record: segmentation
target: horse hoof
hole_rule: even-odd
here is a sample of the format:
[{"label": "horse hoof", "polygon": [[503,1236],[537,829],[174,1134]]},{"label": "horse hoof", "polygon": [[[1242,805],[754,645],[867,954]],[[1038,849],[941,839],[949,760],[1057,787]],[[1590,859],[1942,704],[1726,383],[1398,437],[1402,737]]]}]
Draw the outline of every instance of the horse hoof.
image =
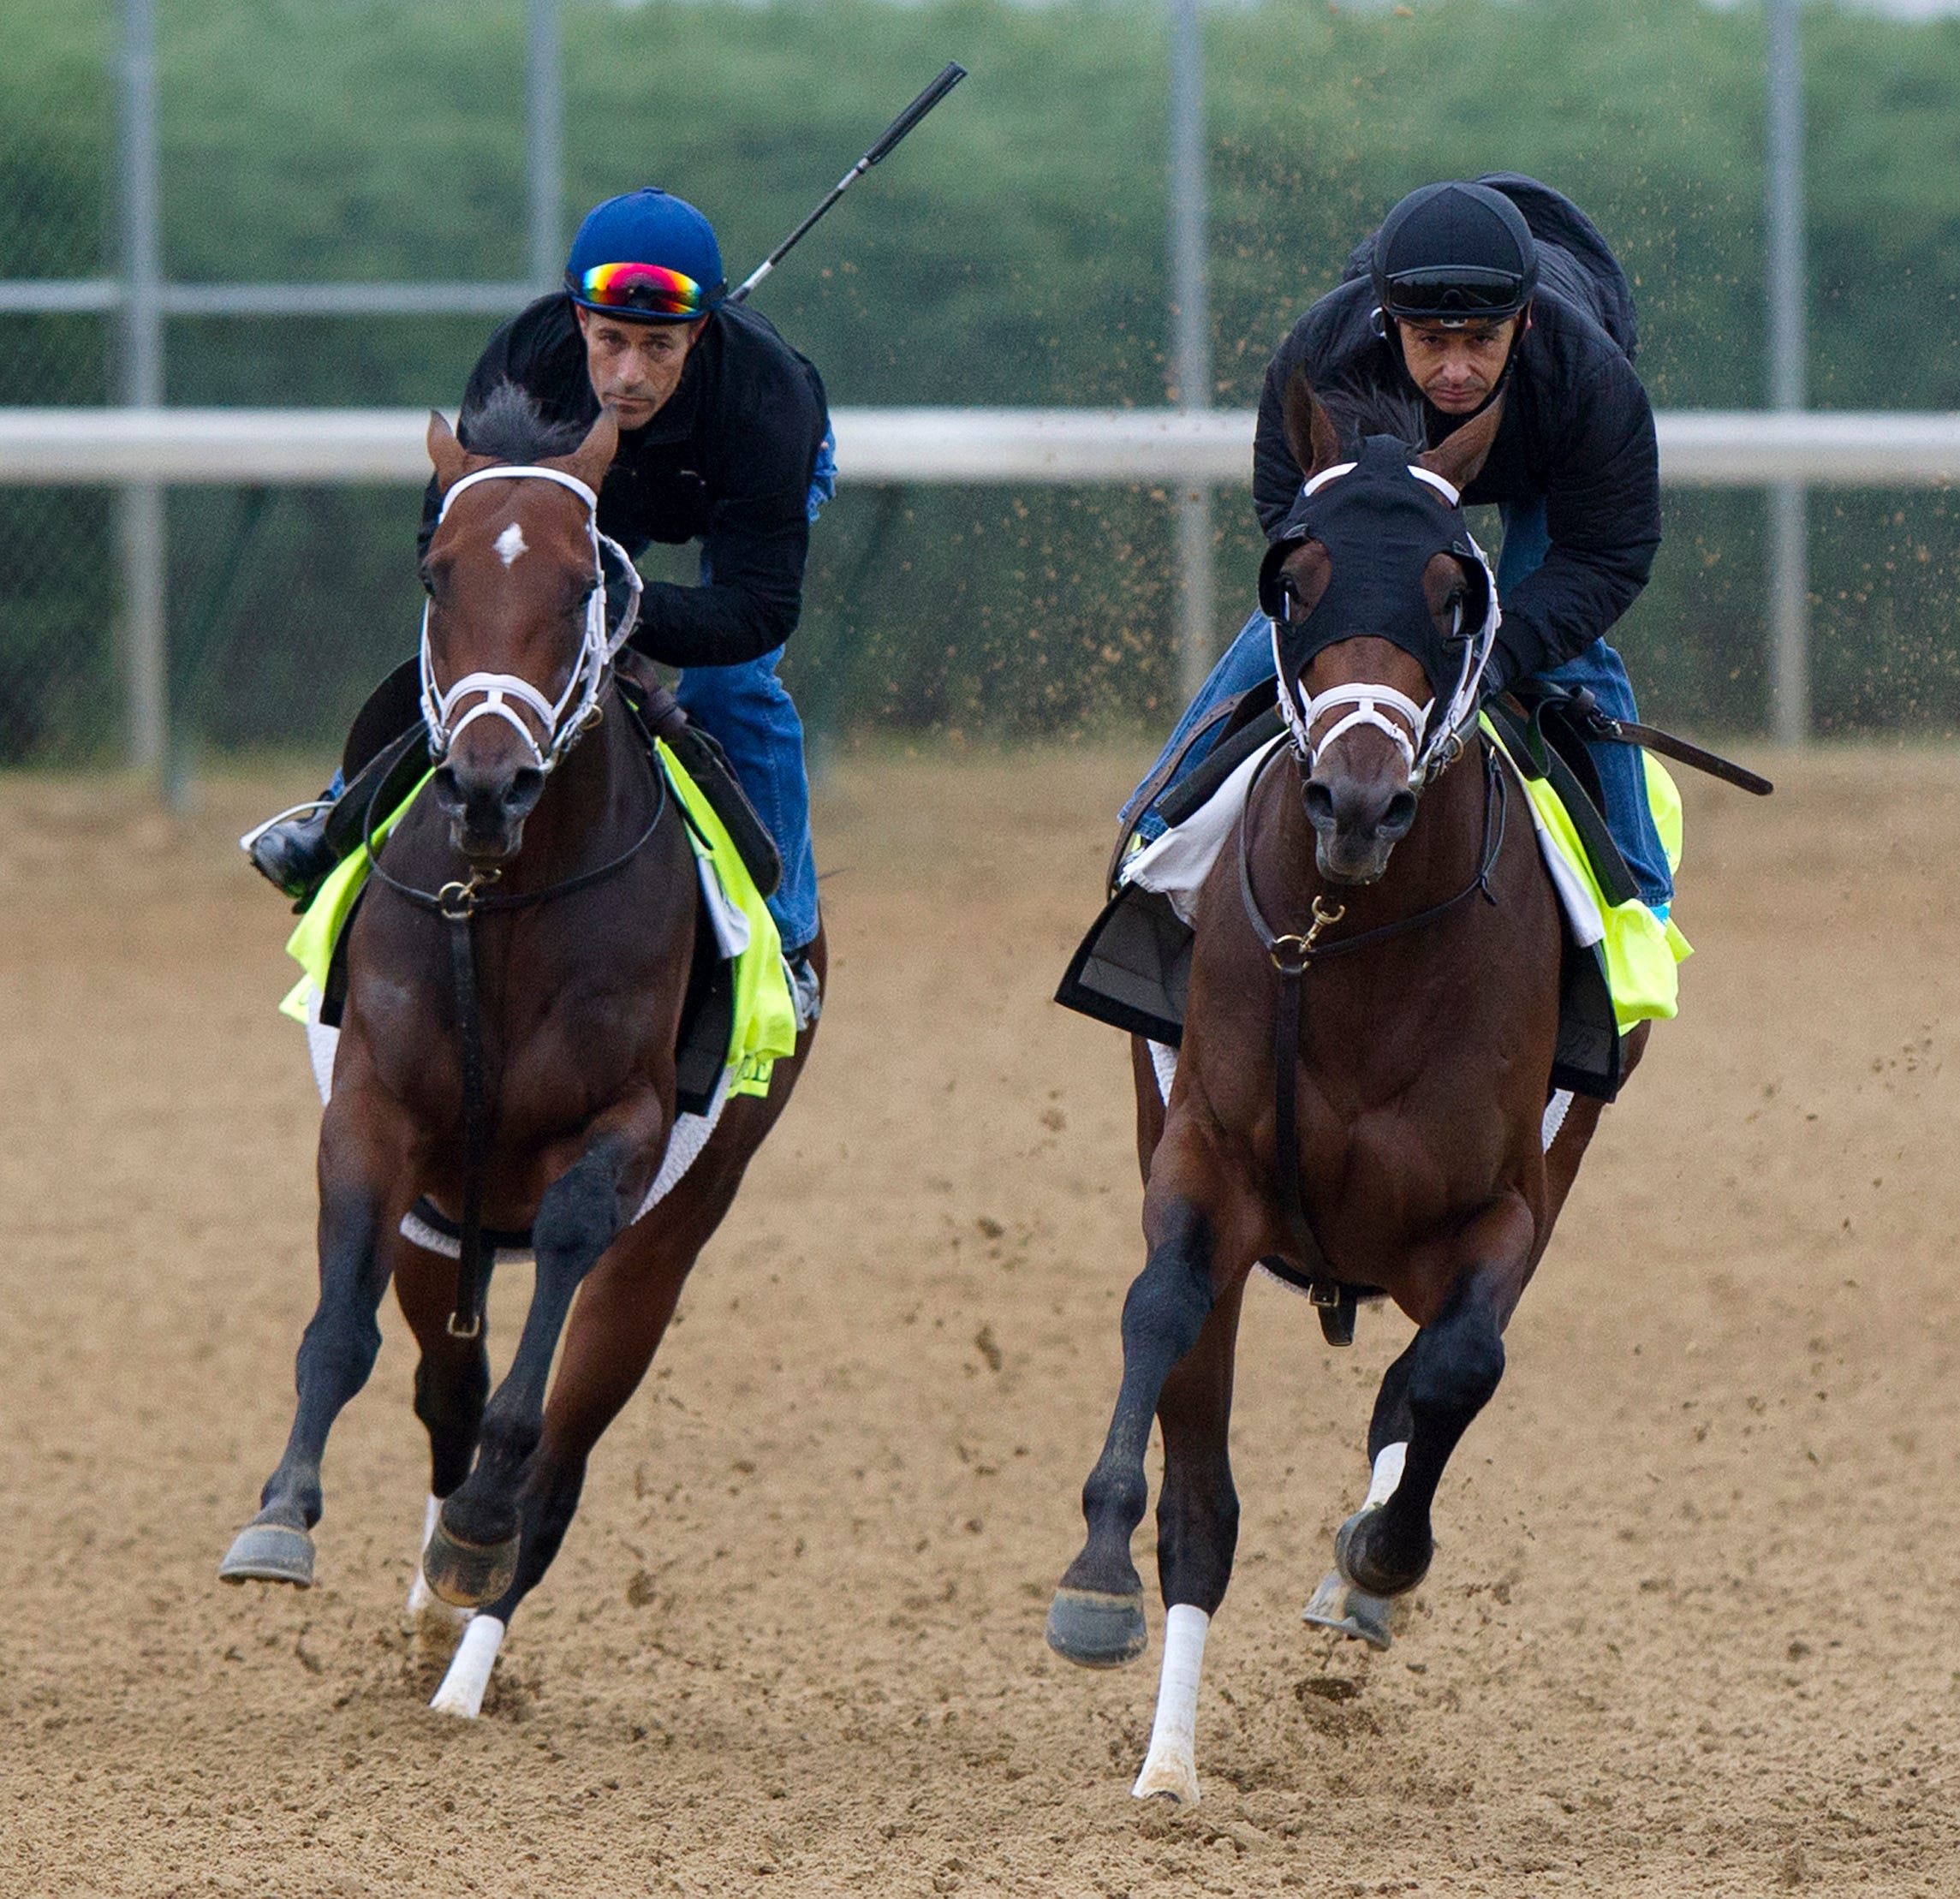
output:
[{"label": "horse hoof", "polygon": [[285,1583],[303,1589],[312,1587],[314,1579],[314,1545],[306,1530],[276,1523],[253,1523],[239,1533],[217,1569],[220,1580],[236,1586],[252,1580]]},{"label": "horse hoof", "polygon": [[1349,1586],[1337,1573],[1328,1574],[1301,1614],[1306,1623],[1366,1643],[1379,1651],[1386,1651],[1391,1645],[1390,1602]]},{"label": "horse hoof", "polygon": [[1335,1566],[1341,1579],[1353,1589],[1379,1598],[1400,1595],[1417,1586],[1427,1575],[1433,1551],[1433,1541],[1427,1543],[1418,1563],[1399,1569],[1384,1561],[1376,1547],[1382,1506],[1378,1505],[1358,1511],[1343,1523],[1336,1538]]},{"label": "horse hoof", "polygon": [[1141,1592],[1121,1595],[1063,1586],[1057,1590],[1046,1625],[1046,1640],[1054,1652],[1079,1665],[1093,1668],[1117,1668],[1139,1658],[1147,1646],[1147,1630],[1143,1612]]},{"label": "horse hoof", "polygon": [[515,1576],[520,1545],[519,1537],[483,1546],[456,1539],[438,1519],[422,1555],[422,1572],[431,1591],[441,1601],[456,1608],[478,1608],[498,1599],[509,1587]]}]

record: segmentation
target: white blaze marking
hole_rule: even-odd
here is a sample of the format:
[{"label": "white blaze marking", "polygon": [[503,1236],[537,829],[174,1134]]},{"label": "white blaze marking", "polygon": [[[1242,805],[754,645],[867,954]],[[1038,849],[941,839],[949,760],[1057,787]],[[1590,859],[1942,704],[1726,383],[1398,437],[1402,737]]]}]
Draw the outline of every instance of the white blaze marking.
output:
[{"label": "white blaze marking", "polygon": [[1199,1790],[1194,1757],[1195,1711],[1210,1616],[1193,1604],[1176,1604],[1167,1612],[1162,1670],[1150,1748],[1132,1793],[1137,1800],[1167,1794],[1186,1806],[1198,1802]]},{"label": "white blaze marking", "polygon": [[528,550],[519,524],[513,522],[505,528],[496,539],[494,546],[503,563],[507,568]]}]

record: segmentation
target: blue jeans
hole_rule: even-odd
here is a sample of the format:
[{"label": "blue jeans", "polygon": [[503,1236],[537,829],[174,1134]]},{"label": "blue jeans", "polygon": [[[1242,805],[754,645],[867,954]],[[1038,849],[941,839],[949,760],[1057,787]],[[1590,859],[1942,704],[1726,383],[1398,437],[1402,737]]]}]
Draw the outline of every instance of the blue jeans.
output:
[{"label": "blue jeans", "polygon": [[[1588,746],[1602,786],[1606,827],[1628,862],[1643,901],[1658,909],[1671,902],[1672,881],[1646,794],[1643,754],[1637,748],[1606,741]],[[1246,622],[1177,725],[1149,777],[1154,776],[1198,723],[1216,706],[1273,678],[1269,622],[1257,611]],[[1638,717],[1632,690],[1621,658],[1602,639],[1563,665],[1539,676],[1563,686],[1589,688],[1606,713],[1626,720]],[[1504,504],[1504,538],[1498,569],[1499,598],[1541,564],[1550,546],[1543,501]],[[1150,842],[1166,828],[1153,809],[1138,815],[1135,794],[1119,818]],[[1216,741],[1216,733],[1194,744],[1177,775],[1180,780],[1200,762]]]},{"label": "blue jeans", "polygon": [[[1605,824],[1634,875],[1641,900],[1663,912],[1672,902],[1672,876],[1653,819],[1647,791],[1644,754],[1639,747],[1607,741],[1588,742],[1588,750],[1602,787]],[[1639,713],[1622,658],[1601,638],[1566,663],[1536,676],[1568,689],[1589,689],[1602,711],[1617,719],[1636,720]],[[1504,538],[1497,570],[1500,599],[1543,563],[1550,545],[1544,502],[1504,504]]]},{"label": "blue jeans", "polygon": [[[783,880],[768,904],[788,953],[801,950],[816,936],[819,922],[818,887],[809,820],[809,798],[801,722],[789,694],[776,674],[783,648],[778,647],[756,659],[736,665],[687,668],[679,680],[676,696],[689,718],[719,741],[741,785],[777,845],[783,861]],[[818,454],[807,499],[807,516],[813,524],[822,506],[836,491],[834,434],[828,432]],[[702,585],[712,581],[706,551],[700,563]]]}]

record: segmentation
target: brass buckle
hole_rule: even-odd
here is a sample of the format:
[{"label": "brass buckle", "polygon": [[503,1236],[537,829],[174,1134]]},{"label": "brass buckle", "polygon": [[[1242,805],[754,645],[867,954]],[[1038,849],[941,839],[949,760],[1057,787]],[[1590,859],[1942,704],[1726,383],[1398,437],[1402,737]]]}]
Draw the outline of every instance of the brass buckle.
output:
[{"label": "brass buckle", "polygon": [[[1326,928],[1341,921],[1345,916],[1344,904],[1327,905],[1324,895],[1317,893],[1312,905],[1313,921],[1305,935],[1286,934],[1275,938],[1268,954],[1276,968],[1290,974],[1302,973],[1314,953],[1320,938]],[[1281,951],[1290,951],[1290,958],[1283,961]]]},{"label": "brass buckle", "polygon": [[486,869],[473,871],[467,880],[453,880],[443,885],[437,894],[437,902],[442,916],[451,921],[465,920],[472,914],[485,888],[497,882],[502,875],[499,867],[492,866]]}]

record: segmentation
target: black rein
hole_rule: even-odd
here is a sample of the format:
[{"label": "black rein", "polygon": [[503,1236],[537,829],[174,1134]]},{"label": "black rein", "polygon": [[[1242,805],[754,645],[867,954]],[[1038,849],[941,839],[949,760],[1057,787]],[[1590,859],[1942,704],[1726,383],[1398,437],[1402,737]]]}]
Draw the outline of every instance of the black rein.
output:
[{"label": "black rein", "polygon": [[598,867],[533,891],[494,893],[481,888],[501,875],[495,866],[430,892],[404,883],[384,870],[374,835],[374,806],[383,785],[378,783],[362,821],[362,839],[373,874],[381,884],[419,908],[439,916],[447,923],[463,1086],[465,1166],[456,1293],[447,1328],[451,1336],[466,1339],[480,1336],[488,1277],[486,1256],[493,1252],[483,1233],[482,1203],[492,1136],[488,1099],[480,994],[476,979],[474,920],[480,914],[512,912],[534,907],[589,887],[622,870],[650,842],[665,815],[670,795],[666,773],[656,764],[653,774],[658,795],[653,818],[632,845]]},{"label": "black rein", "polygon": [[[1495,905],[1489,881],[1504,842],[1509,792],[1495,750],[1486,743],[1482,848],[1479,866],[1473,879],[1452,896],[1421,912],[1350,937],[1322,943],[1322,932],[1344,915],[1344,907],[1314,896],[1312,921],[1304,935],[1273,932],[1254,896],[1248,856],[1254,794],[1276,759],[1297,753],[1290,746],[1277,745],[1256,770],[1248,789],[1239,832],[1238,866],[1244,913],[1280,979],[1280,997],[1275,1020],[1276,1182],[1281,1209],[1306,1271],[1280,1274],[1307,1291],[1311,1303],[1322,1309],[1322,1324],[1331,1342],[1346,1343],[1352,1335],[1352,1288],[1338,1280],[1318,1239],[1307,1209],[1300,1165],[1296,1074],[1304,978],[1312,963],[1361,950],[1440,920],[1479,894]],[[1347,1313],[1345,1327],[1335,1315]]]}]

